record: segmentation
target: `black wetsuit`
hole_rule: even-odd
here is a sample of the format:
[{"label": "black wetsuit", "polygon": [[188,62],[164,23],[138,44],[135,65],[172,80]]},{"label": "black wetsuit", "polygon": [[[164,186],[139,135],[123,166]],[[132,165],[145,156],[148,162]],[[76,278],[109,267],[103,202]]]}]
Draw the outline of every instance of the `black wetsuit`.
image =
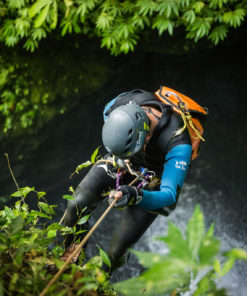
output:
[{"label": "black wetsuit", "polygon": [[[141,150],[131,158],[131,162],[136,169],[144,167],[154,171],[161,179],[161,185],[152,192],[144,190],[143,199],[140,204],[128,207],[123,210],[123,215],[121,223],[117,226],[117,231],[113,238],[110,249],[108,253],[112,262],[112,267],[116,266],[128,248],[139,240],[139,239],[155,219],[159,213],[163,214],[167,216],[175,207],[177,203],[179,194],[185,178],[190,160],[191,154],[191,141],[187,129],[179,136],[173,137],[173,133],[184,125],[180,116],[168,107],[159,102],[153,94],[147,92],[144,100],[142,96],[138,96],[138,90],[134,90],[116,98],[107,105],[104,112],[104,116],[108,116],[112,110],[133,100],[139,105],[144,106],[151,106],[156,108],[162,112],[162,116],[153,133],[152,137],[145,150]],[[115,188],[116,184],[116,180],[113,165],[104,163],[98,163],[92,167],[76,189],[74,201],[68,201],[67,211],[64,224],[71,227],[75,225],[82,209],[87,208],[87,213],[92,212],[103,198],[101,193],[109,191],[109,188]],[[69,236],[66,242],[67,246],[72,242],[73,237]],[[130,175],[125,175],[125,184],[128,184]]]}]

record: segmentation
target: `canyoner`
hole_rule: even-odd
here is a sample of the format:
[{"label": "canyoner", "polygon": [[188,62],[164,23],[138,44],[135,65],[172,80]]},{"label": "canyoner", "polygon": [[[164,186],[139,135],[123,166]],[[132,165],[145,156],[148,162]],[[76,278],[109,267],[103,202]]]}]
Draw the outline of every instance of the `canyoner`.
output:
[{"label": "canyoner", "polygon": [[208,114],[207,109],[201,106],[193,100],[172,89],[162,86],[158,91],[152,92],[136,89],[122,93],[107,103],[103,112],[104,120],[102,131],[102,140],[105,150],[104,155],[100,161],[96,161],[82,180],[74,192],[72,200],[68,200],[67,208],[63,218],[63,225],[76,228],[75,234],[68,234],[65,240],[65,252],[63,258],[66,262],[69,258],[77,261],[77,255],[74,259],[71,255],[80,244],[80,249],[86,249],[86,243],[82,246],[83,239],[88,239],[89,229],[89,222],[78,223],[82,215],[90,216],[100,202],[109,196],[110,207],[121,209],[122,219],[116,226],[116,230],[107,253],[111,263],[103,268],[110,273],[126,262],[126,251],[137,242],[159,214],[167,216],[176,208],[181,190],[185,180],[191,161],[199,156],[199,147],[203,138],[204,122]]}]

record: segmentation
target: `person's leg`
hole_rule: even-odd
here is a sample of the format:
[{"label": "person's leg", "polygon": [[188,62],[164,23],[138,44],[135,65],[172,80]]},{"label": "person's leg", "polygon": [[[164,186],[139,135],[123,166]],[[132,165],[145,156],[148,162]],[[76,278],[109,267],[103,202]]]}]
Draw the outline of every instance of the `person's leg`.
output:
[{"label": "person's leg", "polygon": [[[63,224],[66,226],[72,227],[75,226],[78,220],[81,216],[86,215],[92,212],[96,207],[99,202],[103,200],[102,192],[108,192],[110,188],[115,188],[115,180],[114,175],[112,172],[112,165],[104,163],[98,163],[92,167],[88,173],[83,179],[76,189],[74,195],[74,200],[68,200],[67,208],[66,213]],[[73,240],[75,239],[73,235],[67,235],[65,242],[65,248],[69,247]],[[82,230],[88,230],[88,224],[86,223],[81,226],[77,225],[77,231]],[[83,233],[78,236],[81,238],[85,237],[85,233]],[[86,207],[86,211],[82,211]]]},{"label": "person's leg", "polygon": [[150,213],[143,209],[136,206],[130,206],[124,209],[124,214],[121,222],[118,227],[111,243],[110,248],[108,252],[112,265],[112,270],[116,269],[124,261],[122,257],[125,253],[131,246],[137,242],[147,229],[150,226],[157,216],[156,214]]}]

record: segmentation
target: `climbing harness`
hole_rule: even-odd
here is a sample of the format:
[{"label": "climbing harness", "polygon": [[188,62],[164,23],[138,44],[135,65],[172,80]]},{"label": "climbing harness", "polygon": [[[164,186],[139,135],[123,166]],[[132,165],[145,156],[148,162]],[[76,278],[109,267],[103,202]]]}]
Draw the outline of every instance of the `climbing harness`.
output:
[{"label": "climbing harness", "polygon": [[188,128],[192,144],[192,155],[191,160],[195,159],[199,154],[199,147],[201,142],[206,140],[202,137],[204,130],[203,125],[208,114],[208,109],[199,105],[199,104],[190,98],[170,88],[161,85],[160,89],[155,92],[156,97],[163,103],[171,106],[174,111],[181,115],[184,124],[182,128],[174,132],[173,137],[177,136],[182,134],[185,129]]},{"label": "climbing harness", "polygon": [[[155,183],[155,186],[159,183],[160,179],[156,178],[156,173],[153,171],[151,171],[146,168],[141,167],[139,172],[135,171],[131,168],[130,164],[126,163],[127,171],[126,170],[122,169],[118,169],[118,171],[116,174],[116,189],[112,190],[111,189],[110,195],[113,196],[115,192],[119,190],[121,180],[125,173],[128,171],[131,175],[135,176],[135,179],[128,185],[130,186],[134,185],[137,182],[139,182],[136,186],[137,189],[151,188],[150,184],[152,184],[152,188],[153,187]],[[114,158],[113,156],[113,160],[114,162]],[[109,164],[109,159],[108,162]]]}]

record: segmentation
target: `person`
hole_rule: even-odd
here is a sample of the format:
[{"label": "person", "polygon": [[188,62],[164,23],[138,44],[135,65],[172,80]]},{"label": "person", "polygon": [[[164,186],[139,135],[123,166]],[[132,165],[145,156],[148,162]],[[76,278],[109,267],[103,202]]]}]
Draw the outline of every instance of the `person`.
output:
[{"label": "person", "polygon": [[[91,213],[104,198],[102,194],[116,187],[117,170],[113,163],[108,161],[114,159],[123,168],[128,162],[134,170],[139,171],[144,168],[154,172],[161,182],[152,189],[142,189],[135,186],[129,186],[130,174],[127,173],[123,175],[122,185],[110,197],[110,202],[115,197],[119,198],[113,207],[124,209],[121,222],[116,225],[117,230],[113,237],[108,253],[113,270],[125,262],[125,255],[127,250],[136,243],[156,218],[160,214],[168,216],[175,208],[190,165],[192,154],[192,145],[189,128],[185,128],[182,133],[177,133],[184,124],[184,120],[171,106],[160,101],[155,93],[137,89],[120,94],[106,105],[104,111],[104,123],[102,131],[102,141],[108,153],[104,156],[104,160],[94,165],[80,183],[75,192],[75,200],[68,201],[64,224],[71,227],[75,226],[82,211],[84,209],[83,215]],[[73,235],[68,235],[65,244],[67,254],[75,247],[75,239]],[[78,230],[83,229],[81,226],[77,225]],[[84,228],[89,227],[84,224]]]}]

